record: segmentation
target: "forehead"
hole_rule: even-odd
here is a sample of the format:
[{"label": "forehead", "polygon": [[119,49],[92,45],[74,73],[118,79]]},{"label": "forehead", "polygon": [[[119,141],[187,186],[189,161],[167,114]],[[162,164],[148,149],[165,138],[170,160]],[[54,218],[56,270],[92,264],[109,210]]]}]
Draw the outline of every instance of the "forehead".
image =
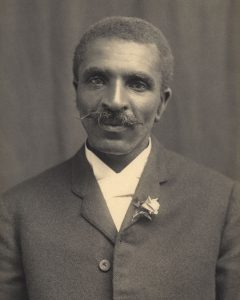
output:
[{"label": "forehead", "polygon": [[84,72],[84,70],[91,68],[99,68],[106,69],[112,72],[123,73],[125,72],[130,73],[137,72],[145,73],[154,77],[160,77],[160,61],[158,47],[154,44],[145,44],[126,40],[118,39],[100,38],[95,40],[88,43],[83,59],[83,61],[80,67],[80,72]]}]

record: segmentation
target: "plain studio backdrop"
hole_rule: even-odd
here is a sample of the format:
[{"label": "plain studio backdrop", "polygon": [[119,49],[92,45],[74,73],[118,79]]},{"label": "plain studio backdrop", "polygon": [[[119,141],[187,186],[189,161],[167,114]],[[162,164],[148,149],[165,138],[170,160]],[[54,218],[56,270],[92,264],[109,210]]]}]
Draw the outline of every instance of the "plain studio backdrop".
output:
[{"label": "plain studio backdrop", "polygon": [[73,0],[0,0],[0,37],[1,81],[0,91],[1,95],[0,108],[0,192],[72,156],[78,149],[85,137],[78,115],[75,103],[75,94],[72,84],[72,58],[74,49],[81,35],[89,25],[106,16],[118,15],[142,17],[151,22],[163,31],[170,43],[175,57],[175,71],[173,88],[173,97],[164,116],[154,132],[164,145],[222,173],[235,179],[240,179],[240,111],[239,96],[240,76],[239,72],[240,62],[240,1],[235,0]]}]

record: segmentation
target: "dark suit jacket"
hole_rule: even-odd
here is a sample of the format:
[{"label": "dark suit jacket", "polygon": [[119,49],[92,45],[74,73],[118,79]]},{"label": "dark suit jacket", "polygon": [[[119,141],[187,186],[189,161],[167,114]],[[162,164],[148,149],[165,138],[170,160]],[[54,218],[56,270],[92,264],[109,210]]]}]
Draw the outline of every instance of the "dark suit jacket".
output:
[{"label": "dark suit jacket", "polygon": [[[21,184],[5,195],[1,203],[0,270],[0,300],[72,300],[81,299],[86,300],[109,299],[122,300],[153,300],[157,299],[178,300],[211,300],[215,299],[240,300],[240,213],[239,190],[233,182],[225,177],[198,165],[176,154],[165,149],[154,140],[152,151],[136,191],[134,198],[145,200],[149,194],[152,198],[158,197],[161,206],[158,215],[154,215],[151,221],[144,217],[132,223],[132,218],[135,208],[130,206],[121,229],[118,235],[92,171],[85,157],[83,148],[73,158],[25,183]],[[104,272],[98,267],[102,259],[107,259],[111,264],[110,270]]]}]

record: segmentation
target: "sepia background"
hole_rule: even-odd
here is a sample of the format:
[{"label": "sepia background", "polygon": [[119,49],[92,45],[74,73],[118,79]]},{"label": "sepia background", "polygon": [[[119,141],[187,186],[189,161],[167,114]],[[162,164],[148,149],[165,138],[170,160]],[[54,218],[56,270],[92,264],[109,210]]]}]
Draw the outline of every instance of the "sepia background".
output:
[{"label": "sepia background", "polygon": [[164,145],[222,173],[235,179],[240,179],[240,44],[240,1],[236,0],[72,0],[0,0],[0,58],[1,62],[0,87],[0,192],[72,156],[78,149],[86,137],[79,121],[75,103],[75,95],[72,83],[72,55],[81,35],[89,25],[104,17],[114,15],[135,16],[144,18],[159,27],[169,40],[175,57],[175,73],[173,87],[173,97],[167,111],[154,131]]}]

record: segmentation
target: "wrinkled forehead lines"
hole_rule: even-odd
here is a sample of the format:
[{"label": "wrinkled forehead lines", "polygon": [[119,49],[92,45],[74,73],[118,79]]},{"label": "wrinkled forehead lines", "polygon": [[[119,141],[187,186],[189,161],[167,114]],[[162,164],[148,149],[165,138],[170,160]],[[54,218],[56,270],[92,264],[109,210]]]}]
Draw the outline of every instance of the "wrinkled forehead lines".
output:
[{"label": "wrinkled forehead lines", "polygon": [[90,52],[99,51],[103,49],[112,51],[112,47],[122,47],[123,51],[128,48],[129,52],[133,51],[141,53],[143,51],[152,53],[153,56],[154,54],[159,62],[160,60],[160,53],[158,48],[156,44],[152,43],[143,43],[130,40],[126,40],[118,38],[98,38],[88,42],[85,47],[83,58],[83,62],[85,60],[84,56],[85,56]]},{"label": "wrinkled forehead lines", "polygon": [[[158,47],[153,43],[143,43],[117,38],[98,38],[87,43],[81,62],[79,66],[78,73],[84,72],[84,69],[93,68],[95,67],[105,69],[112,67],[114,69],[108,71],[114,72],[116,67],[120,72],[122,66],[120,61],[122,57],[130,62],[127,66],[128,72],[133,73],[144,73],[144,69],[148,69],[148,74],[151,68],[153,73],[159,73],[161,76],[160,59],[160,55]],[[109,60],[106,55],[109,51],[109,55],[114,54]],[[139,63],[135,65],[132,61],[132,57],[135,62],[135,58]],[[139,55],[139,62],[138,60]],[[154,76],[153,74],[150,75]]]}]

